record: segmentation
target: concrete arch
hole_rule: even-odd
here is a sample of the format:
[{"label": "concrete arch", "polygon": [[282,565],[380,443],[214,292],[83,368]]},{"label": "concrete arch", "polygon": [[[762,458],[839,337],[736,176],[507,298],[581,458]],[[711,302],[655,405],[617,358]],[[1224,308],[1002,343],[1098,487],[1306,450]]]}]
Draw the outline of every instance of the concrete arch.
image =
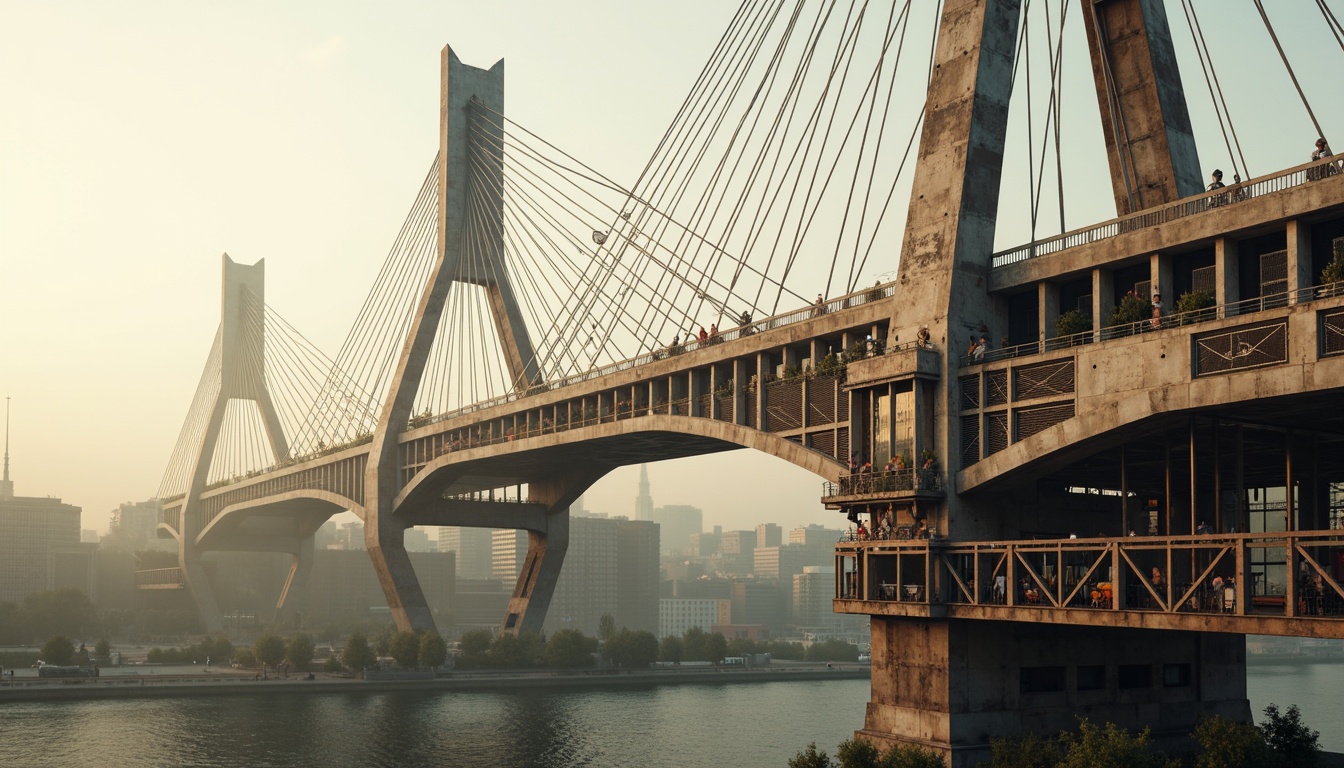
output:
[{"label": "concrete arch", "polygon": [[[237,503],[226,507],[201,531],[196,540],[196,546],[201,549],[210,549],[210,541],[225,536],[249,518],[279,511],[290,512],[284,508],[308,504],[314,513],[324,505],[331,505],[330,515],[346,511],[353,512],[363,520],[364,516],[363,507],[344,496],[328,491],[312,489],[299,489]],[[310,502],[319,502],[323,504],[314,505]]]},{"label": "concrete arch", "polygon": [[[624,438],[663,435],[671,436],[662,455],[656,446],[642,446],[643,452],[629,460],[607,457],[598,458],[596,462],[613,468],[628,464],[744,448],[752,449],[777,457],[830,481],[837,481],[846,467],[841,461],[774,434],[735,424],[706,418],[650,414],[444,454],[427,463],[396,496],[394,508],[399,510],[441,492],[457,479],[475,473],[495,477],[505,472],[514,473],[513,481],[526,482],[527,466],[563,452],[567,456],[586,454],[578,446],[605,443],[604,448],[619,448]],[[537,462],[528,462],[529,454],[538,457]]]}]

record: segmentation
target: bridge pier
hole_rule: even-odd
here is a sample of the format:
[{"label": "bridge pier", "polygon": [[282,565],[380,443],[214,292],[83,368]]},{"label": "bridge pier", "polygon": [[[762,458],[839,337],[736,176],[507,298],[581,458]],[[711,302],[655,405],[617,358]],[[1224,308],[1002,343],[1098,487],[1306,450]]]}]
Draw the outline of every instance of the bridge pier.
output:
[{"label": "bridge pier", "polygon": [[1188,736],[1201,717],[1219,715],[1235,721],[1251,722],[1246,692],[1244,635],[1105,627],[1077,627],[1064,634],[1055,627],[1035,623],[872,617],[872,698],[867,707],[864,728],[856,733],[880,745],[911,744],[933,749],[948,757],[951,768],[971,768],[990,758],[990,740],[1033,733],[1045,736],[1076,730],[1079,717],[1099,725],[1110,722],[1135,731],[1150,728],[1157,747],[1174,752],[1187,747]]},{"label": "bridge pier", "polygon": [[179,542],[179,564],[184,582],[196,606],[205,633],[222,633],[224,629],[223,615],[213,588],[206,575],[202,559],[202,554],[189,536],[183,536]]},{"label": "bridge pier", "polygon": [[292,555],[291,566],[276,604],[276,622],[281,623],[292,619],[297,612],[297,602],[312,570],[315,545],[314,536],[308,535],[300,540],[296,551]]},{"label": "bridge pier", "polygon": [[436,630],[435,623],[404,544],[404,526],[392,514],[366,515],[365,536],[366,548],[386,598],[394,621],[399,629],[417,632]]}]

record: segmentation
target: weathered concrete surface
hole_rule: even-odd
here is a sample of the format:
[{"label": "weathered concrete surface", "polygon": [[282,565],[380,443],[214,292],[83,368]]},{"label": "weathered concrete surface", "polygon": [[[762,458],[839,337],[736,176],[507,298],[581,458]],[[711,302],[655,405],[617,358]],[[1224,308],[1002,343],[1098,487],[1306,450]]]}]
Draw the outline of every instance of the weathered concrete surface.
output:
[{"label": "weathered concrete surface", "polygon": [[[864,728],[856,734],[880,743],[920,744],[949,756],[951,768],[970,768],[988,757],[990,739],[1032,732],[1045,736],[1076,728],[1078,717],[1118,724],[1134,731],[1151,726],[1156,743],[1169,750],[1188,746],[1186,737],[1201,717],[1215,714],[1246,723],[1251,720],[1245,680],[1245,649],[1243,636],[1211,633],[1079,627],[1065,634],[1050,626],[1022,622],[944,621],[877,617],[872,624],[873,697],[867,708]],[[1022,686],[1022,669],[1058,668],[1065,676],[1060,690],[1032,692]],[[1151,682],[1140,688],[1121,687],[1120,666],[1146,668]],[[1164,665],[1189,665],[1190,677],[1188,685],[1163,686]],[[1100,689],[1079,686],[1078,668],[1099,666],[1104,670]]]},{"label": "weathered concrete surface", "polygon": [[1335,174],[1325,178],[1205,211],[1146,228],[1139,228],[1104,239],[995,268],[989,274],[989,287],[992,292],[1010,291],[1045,280],[1061,281],[1083,276],[1097,267],[1112,268],[1147,260],[1151,254],[1186,248],[1195,243],[1212,244],[1220,238],[1239,238],[1261,233],[1264,227],[1309,217],[1314,218],[1344,210],[1344,174]]},{"label": "weathered concrete surface", "polygon": [[1085,1],[1082,5],[1117,211],[1122,214],[1170,202],[1203,190],[1203,178],[1165,10],[1161,0],[1109,0],[1097,3]]},{"label": "weathered concrete surface", "polygon": [[[1344,306],[1344,298],[1337,297],[1210,322],[1173,328],[1077,347],[1051,354],[1050,359],[1071,355],[1076,359],[1076,416],[999,451],[956,473],[958,493],[979,492],[1022,471],[1040,471],[1043,467],[1060,466],[1076,458],[1080,449],[1098,447],[1106,439],[1124,440],[1121,428],[1163,415],[1177,415],[1215,407],[1252,406],[1259,400],[1335,390],[1344,385],[1344,357],[1320,358],[1318,344],[1318,311]],[[1281,318],[1288,320],[1288,363],[1266,367],[1194,378],[1192,335],[1254,324]]]}]

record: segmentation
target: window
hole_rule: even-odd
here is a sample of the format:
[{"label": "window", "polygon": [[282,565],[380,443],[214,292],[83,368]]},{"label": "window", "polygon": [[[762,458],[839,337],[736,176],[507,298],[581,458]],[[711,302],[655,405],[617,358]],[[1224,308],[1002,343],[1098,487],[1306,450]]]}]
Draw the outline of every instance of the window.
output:
[{"label": "window", "polygon": [[1163,669],[1163,685],[1168,688],[1177,687],[1187,687],[1191,685],[1192,670],[1190,664],[1164,664]]},{"label": "window", "polygon": [[1086,665],[1077,667],[1077,690],[1082,691],[1101,690],[1105,688],[1105,665]]},{"label": "window", "polygon": [[1024,694],[1056,692],[1065,690],[1065,667],[1022,667],[1020,671],[1020,692]]},{"label": "window", "polygon": [[1118,687],[1122,690],[1145,689],[1151,687],[1151,665],[1120,665],[1118,672]]}]

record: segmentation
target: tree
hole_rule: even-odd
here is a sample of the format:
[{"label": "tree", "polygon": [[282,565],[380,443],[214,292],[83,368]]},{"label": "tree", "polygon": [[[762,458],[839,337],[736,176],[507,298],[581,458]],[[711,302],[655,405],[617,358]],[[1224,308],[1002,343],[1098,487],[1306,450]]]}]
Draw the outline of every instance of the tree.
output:
[{"label": "tree", "polygon": [[839,639],[832,639],[814,643],[807,649],[806,655],[807,661],[830,661],[853,662],[858,660],[858,646]]},{"label": "tree", "polygon": [[306,672],[314,656],[314,644],[311,638],[306,634],[299,634],[291,638],[286,648],[286,658],[294,667],[296,671]]},{"label": "tree", "polygon": [[547,644],[544,659],[547,666],[554,668],[585,668],[593,665],[592,653],[597,649],[597,639],[587,637],[577,629],[561,629],[553,634]]},{"label": "tree", "polygon": [[456,660],[456,667],[464,669],[471,669],[485,666],[489,661],[489,655],[493,639],[492,633],[485,630],[472,630],[462,634],[459,639],[459,653]]},{"label": "tree", "polygon": [[1261,731],[1253,725],[1234,721],[1220,716],[1201,718],[1192,736],[1204,751],[1196,757],[1195,768],[1255,768],[1272,764],[1272,757]]},{"label": "tree", "polygon": [[705,659],[714,664],[719,664],[727,654],[727,642],[725,637],[721,633],[715,632],[706,636],[704,647]]},{"label": "tree", "polygon": [[1062,758],[1059,742],[1052,738],[1042,738],[1032,732],[1020,737],[1008,739],[992,739],[991,744],[992,759],[991,768],[1055,768]]},{"label": "tree", "polygon": [[63,635],[54,635],[46,640],[41,647],[41,659],[50,665],[68,665],[75,655],[75,648],[71,640]]},{"label": "tree", "polygon": [[665,662],[678,663],[683,660],[684,648],[682,639],[669,635],[661,641],[659,649],[659,659]]},{"label": "tree", "polygon": [[846,739],[838,745],[836,755],[840,768],[878,768],[881,750],[868,739],[860,738]]},{"label": "tree", "polygon": [[599,619],[598,638],[604,643],[610,641],[617,633],[617,629],[614,617],[610,614],[603,613]]},{"label": "tree", "polygon": [[1153,750],[1149,743],[1149,732],[1146,728],[1138,734],[1133,734],[1112,723],[1107,723],[1104,728],[1094,725],[1084,718],[1080,723],[1079,735],[1064,734],[1059,738],[1066,755],[1057,768],[1165,768],[1169,766],[1180,766],[1177,762],[1168,763],[1164,757]]},{"label": "tree", "polygon": [[1072,309],[1058,315],[1055,322],[1056,336],[1065,337],[1092,330],[1092,322],[1090,317],[1077,309]]},{"label": "tree", "polygon": [[624,629],[602,646],[601,652],[603,656],[614,665],[623,668],[646,668],[658,657],[658,639],[651,633],[643,630],[637,631]]},{"label": "tree", "polygon": [[273,634],[267,633],[258,638],[253,647],[254,654],[259,662],[268,666],[274,666],[278,664],[285,658],[286,650],[283,639]]},{"label": "tree", "polygon": [[419,654],[420,662],[426,667],[435,669],[443,665],[447,658],[447,646],[443,638],[435,631],[424,632],[420,639]]},{"label": "tree", "polygon": [[491,666],[506,669],[514,669],[535,667],[544,654],[544,646],[536,633],[525,633],[517,636],[502,634],[493,639],[488,656]]},{"label": "tree", "polygon": [[393,659],[400,668],[411,669],[416,667],[418,659],[420,643],[418,636],[409,630],[398,632],[392,639],[390,643],[390,652]]},{"label": "tree", "polygon": [[1295,768],[1314,768],[1318,763],[1320,750],[1319,741],[1319,732],[1308,727],[1302,722],[1299,708],[1295,705],[1290,706],[1282,714],[1276,705],[1271,704],[1264,709],[1265,719],[1261,727],[1267,747],[1278,757],[1278,764]]},{"label": "tree", "polygon": [[94,653],[95,657],[101,660],[106,660],[110,658],[111,650],[110,643],[105,639],[101,639],[96,643]]},{"label": "tree", "polygon": [[212,639],[208,639],[202,643],[206,650],[206,657],[212,662],[217,664],[222,663],[227,663],[232,657],[234,653],[234,649],[232,645],[226,637],[221,636]]},{"label": "tree", "polygon": [[825,751],[818,751],[815,742],[811,742],[805,750],[798,752],[796,756],[788,761],[788,768],[835,768],[835,764],[831,760]]},{"label": "tree", "polygon": [[355,632],[348,637],[341,655],[341,662],[353,671],[359,672],[373,665],[376,661],[375,655],[363,634]]},{"label": "tree", "polygon": [[244,647],[236,650],[232,660],[242,667],[247,668],[255,667],[258,663],[254,651],[249,648]]},{"label": "tree", "polygon": [[323,668],[325,672],[334,673],[338,673],[343,672],[344,668],[337,654],[332,654],[327,657]]},{"label": "tree", "polygon": [[80,636],[92,633],[98,630],[97,612],[87,596],[79,589],[68,588],[31,594],[24,598],[22,615],[29,639],[36,637],[49,637],[53,635]]},{"label": "tree", "polygon": [[692,627],[683,634],[683,659],[689,661],[705,661],[709,659],[705,647],[706,633],[699,627]]}]

